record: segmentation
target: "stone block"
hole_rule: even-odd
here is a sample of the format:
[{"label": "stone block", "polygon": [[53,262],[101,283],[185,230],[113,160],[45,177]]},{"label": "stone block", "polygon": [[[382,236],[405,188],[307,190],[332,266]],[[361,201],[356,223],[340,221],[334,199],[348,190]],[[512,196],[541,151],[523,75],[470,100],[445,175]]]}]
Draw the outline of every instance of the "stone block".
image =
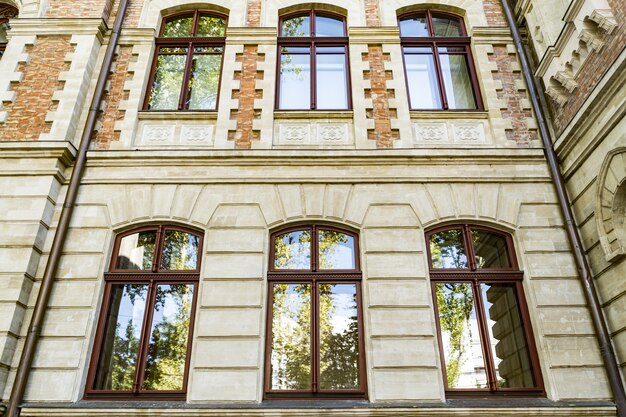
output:
[{"label": "stone block", "polygon": [[209,337],[222,336],[259,336],[261,333],[261,315],[262,310],[258,308],[230,308],[226,309],[204,309],[199,312],[195,326],[196,330],[196,336],[205,336]]},{"label": "stone block", "polygon": [[20,329],[24,312],[24,308],[14,302],[2,302],[0,305],[0,332],[11,332],[15,334],[19,334]]},{"label": "stone block", "polygon": [[397,339],[377,338],[371,340],[372,348],[370,359],[370,365],[375,368],[386,367],[436,367],[439,352],[434,338],[415,338]]},{"label": "stone block", "polygon": [[425,277],[425,257],[423,254],[409,253],[390,253],[386,254],[367,254],[364,256],[365,260],[365,272],[368,278],[391,278],[414,277]]},{"label": "stone block", "polygon": [[220,205],[215,211],[209,223],[210,227],[265,227],[266,223],[260,210],[257,205]]},{"label": "stone block", "polygon": [[259,376],[258,371],[201,371],[197,370],[192,374],[189,386],[188,401],[193,402],[231,402],[235,401],[246,402],[253,402],[258,401],[258,395],[259,391],[258,386]]},{"label": "stone block", "polygon": [[206,281],[201,284],[202,301],[201,306],[251,306],[258,307],[262,306],[263,300],[263,291],[265,287],[262,281],[248,281],[244,282],[230,281]]},{"label": "stone block", "polygon": [[417,218],[410,205],[372,205],[368,209],[363,223],[364,227],[374,228],[379,227],[419,227],[419,223]]},{"label": "stone block", "polygon": [[431,303],[431,295],[430,288],[426,280],[421,280],[417,281],[411,280],[386,280],[382,281],[376,280],[374,281],[367,281],[367,293],[369,294],[370,306],[429,306]]},{"label": "stone block", "polygon": [[576,267],[573,257],[570,253],[564,252],[555,252],[551,253],[538,253],[526,254],[526,264],[531,278],[538,277],[558,278],[559,277],[576,277],[578,273]]},{"label": "stone block", "polygon": [[34,370],[30,373],[24,397],[25,401],[31,401],[46,402],[44,401],[58,402],[63,401],[68,402],[72,399],[74,392],[77,374],[75,371],[59,370],[50,371],[38,370]]},{"label": "stone block", "polygon": [[209,229],[205,238],[205,248],[206,252],[263,252],[267,246],[268,232],[263,229],[257,229],[244,228],[240,229]]},{"label": "stone block", "polygon": [[519,231],[520,238],[523,242],[524,249],[527,251],[544,251],[548,252],[559,251],[569,251],[570,247],[567,235],[565,230],[561,228],[547,228],[545,229],[523,229]]},{"label": "stone block", "polygon": [[388,371],[376,370],[372,373],[374,401],[416,401],[420,400],[433,401],[443,401],[442,380],[441,371],[434,369],[421,369],[419,370],[406,370]]},{"label": "stone block", "polygon": [[587,400],[598,399],[611,399],[612,395],[609,387],[604,369],[601,367],[585,367],[583,368],[557,368],[552,370],[552,375],[557,398],[559,400],[572,400],[583,399]]},{"label": "stone block", "polygon": [[109,242],[109,237],[110,231],[106,229],[94,229],[82,228],[80,229],[69,229],[64,246],[64,252],[75,252],[102,253]]},{"label": "stone block", "polygon": [[615,331],[621,330],[626,328],[626,294],[622,294],[622,295],[615,299],[610,302],[604,309],[607,320],[609,327]]},{"label": "stone block", "polygon": [[77,368],[80,366],[85,340],[66,339],[68,338],[58,339],[42,338],[39,343],[33,364],[33,368]]},{"label": "stone block", "polygon": [[97,293],[95,289],[99,287],[99,283],[92,281],[62,280],[64,281],[55,282],[49,304],[52,307],[91,307],[94,302],[94,298]]},{"label": "stone block", "polygon": [[535,296],[535,301],[538,306],[547,306],[586,305],[585,297],[582,291],[582,286],[580,282],[576,277],[569,279],[543,279],[533,280],[528,283],[531,287]]},{"label": "stone block", "polygon": [[28,295],[33,285],[33,281],[25,276],[13,275],[0,275],[0,302],[6,301],[11,302],[18,302],[24,304],[28,303]]},{"label": "stone block", "polygon": [[11,223],[13,222],[0,222],[0,246],[18,246],[37,247],[41,249],[45,240],[47,229],[39,222]]},{"label": "stone block", "polygon": [[0,265],[2,265],[2,273],[11,273],[22,274],[27,273],[31,275],[35,275],[40,257],[38,253],[34,252],[32,248],[24,247],[4,247],[0,252]]},{"label": "stone block", "polygon": [[363,247],[365,252],[419,252],[423,251],[424,239],[424,235],[422,229],[363,229],[362,236]]},{"label": "stone block", "polygon": [[595,334],[592,322],[587,309],[583,307],[563,307],[559,308],[537,308],[537,316],[544,335],[593,335]]},{"label": "stone block", "polygon": [[243,339],[229,340],[207,340],[201,339],[196,342],[193,349],[192,359],[194,367],[199,368],[224,368],[247,367],[259,367],[260,363],[259,356],[261,339],[253,339],[247,340]]},{"label": "stone block", "polygon": [[603,362],[599,350],[597,339],[594,337],[546,337],[545,341],[550,359],[550,364],[556,367],[561,366],[565,367],[572,366],[602,366]]},{"label": "stone block", "polygon": [[264,276],[265,255],[261,254],[243,254],[207,254],[204,259],[203,278],[237,278],[260,279]]},{"label": "stone block", "polygon": [[432,336],[434,333],[434,317],[431,309],[421,308],[370,308],[367,313],[370,315],[370,327],[372,336]]},{"label": "stone block", "polygon": [[87,327],[93,313],[91,310],[65,309],[49,309],[46,314],[46,319],[42,331],[42,336],[67,336],[84,337],[87,333]]}]

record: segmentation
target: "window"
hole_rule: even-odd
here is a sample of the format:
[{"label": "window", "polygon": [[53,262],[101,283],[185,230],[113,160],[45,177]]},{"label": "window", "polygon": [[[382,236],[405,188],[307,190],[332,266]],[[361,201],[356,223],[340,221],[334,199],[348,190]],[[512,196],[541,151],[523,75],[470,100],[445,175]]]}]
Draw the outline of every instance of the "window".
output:
[{"label": "window", "polygon": [[139,397],[177,399],[184,398],[187,385],[188,360],[199,272],[202,236],[198,232],[175,226],[148,226],[119,235],[116,240],[109,271],[105,276],[105,285],[104,301],[96,336],[86,392],[86,398],[120,398]]},{"label": "window", "polygon": [[366,392],[360,286],[361,276],[358,258],[358,237],[353,233],[320,224],[283,230],[274,233],[271,238],[269,281],[268,332],[266,357],[265,394],[266,399],[281,398],[364,398]]},{"label": "window", "polygon": [[7,31],[9,28],[9,19],[17,17],[18,11],[15,7],[5,4],[0,3],[0,59],[4,53],[6,47],[7,41]]},{"label": "window", "polygon": [[150,90],[146,97],[145,108],[151,110],[217,110],[220,77],[227,19],[223,16],[198,11],[171,16],[164,19],[159,36],[156,40],[156,52],[149,84]]},{"label": "window", "polygon": [[409,94],[410,108],[414,110],[459,110],[482,109],[477,80],[471,57],[470,44],[462,19],[456,16],[428,10],[399,17],[399,22],[406,76]]},{"label": "window", "polygon": [[279,52],[280,52],[279,69],[280,79],[278,85],[277,108],[283,110],[345,110],[350,108],[348,65],[348,42],[344,17],[313,11],[307,12],[282,17],[280,23]]},{"label": "window", "polygon": [[488,228],[468,225],[459,225],[437,229],[426,234],[429,242],[430,271],[441,354],[444,367],[444,381],[448,395],[475,394],[543,394],[543,386],[522,287],[523,272],[518,269],[510,236]]}]

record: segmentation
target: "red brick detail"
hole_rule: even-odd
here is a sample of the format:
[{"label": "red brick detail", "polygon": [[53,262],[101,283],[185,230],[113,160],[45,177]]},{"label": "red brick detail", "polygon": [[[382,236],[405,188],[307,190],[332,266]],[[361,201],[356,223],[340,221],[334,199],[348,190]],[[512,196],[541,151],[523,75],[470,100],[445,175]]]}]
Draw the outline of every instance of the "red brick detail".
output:
[{"label": "red brick detail", "polygon": [[508,26],[501,2],[503,0],[483,0],[483,7],[486,17],[488,26]]},{"label": "red brick detail", "polygon": [[124,89],[124,84],[129,78],[129,65],[132,59],[132,47],[128,46],[120,47],[119,55],[116,55],[114,72],[109,76],[109,88],[104,98],[106,105],[104,112],[101,116],[99,121],[101,126],[95,138],[95,144],[97,149],[108,149],[111,142],[120,140],[120,132],[115,130],[115,124],[124,118],[125,112],[120,109],[120,102],[127,99],[128,94]]},{"label": "red brick detail", "polygon": [[366,25],[369,27],[377,27],[381,25],[380,18],[380,13],[378,0],[365,0]]},{"label": "red brick detail", "polygon": [[108,18],[108,10],[110,10],[110,0],[79,0],[75,1],[69,0],[49,0],[49,4],[46,16],[50,18]]},{"label": "red brick detail", "polygon": [[[599,52],[589,50],[590,54],[586,59],[576,76],[577,88],[569,95],[569,99],[565,105],[561,107],[549,98],[555,126],[558,136],[563,132],[582,107],[596,86],[619,56],[626,44],[626,3],[622,0],[608,0],[610,6],[617,21],[617,26],[610,35],[604,32],[604,46]],[[603,32],[599,27],[598,31]]]},{"label": "red brick detail", "polygon": [[393,141],[400,139],[398,129],[392,129],[391,120],[397,117],[397,110],[389,108],[389,100],[395,96],[395,92],[387,87],[387,80],[392,80],[393,76],[392,72],[385,69],[384,63],[390,61],[390,54],[383,52],[382,45],[368,45],[368,53],[362,54],[362,59],[369,62],[369,71],[364,71],[364,79],[370,80],[371,88],[365,91],[365,98],[371,98],[373,103],[373,107],[366,110],[366,118],[374,120],[374,129],[368,129],[368,139],[376,141],[377,148],[393,148]]},{"label": "red brick detail", "polygon": [[57,103],[51,99],[54,93],[64,88],[64,82],[59,80],[60,72],[69,70],[69,63],[65,61],[65,56],[73,50],[69,36],[55,36],[39,36],[36,43],[25,48],[30,57],[30,62],[19,64],[17,71],[23,74],[22,81],[16,84],[13,89],[16,95],[13,102],[4,103],[3,111],[9,113],[6,123],[0,124],[0,137],[4,140],[37,140],[41,134],[50,133],[51,123],[46,122],[46,114],[56,109]]},{"label": "red brick detail", "polygon": [[265,55],[258,52],[258,45],[245,45],[243,53],[238,53],[236,57],[237,62],[242,62],[242,71],[235,71],[235,80],[240,80],[240,88],[237,90],[233,90],[232,98],[237,99],[239,103],[238,109],[231,111],[230,119],[237,121],[237,125],[236,130],[228,132],[229,140],[234,140],[236,149],[251,149],[252,141],[260,139],[260,132],[253,129],[253,121],[261,117],[261,110],[254,108],[254,100],[263,98],[263,90],[256,90],[256,80],[263,79],[263,71],[257,71],[257,63],[264,61]]},{"label": "red brick detail", "polygon": [[262,0],[248,0],[247,5],[247,10],[246,25],[250,27],[255,27],[260,26],[261,22],[261,16]]},{"label": "red brick detail", "polygon": [[532,119],[533,115],[530,109],[525,109],[522,101],[528,98],[526,91],[519,91],[516,86],[516,81],[522,80],[522,75],[520,71],[514,71],[511,66],[516,60],[516,55],[508,53],[506,45],[493,45],[493,54],[489,54],[489,60],[497,64],[498,71],[493,74],[493,79],[502,83],[502,90],[497,91],[497,98],[505,102],[507,107],[501,110],[502,117],[507,120],[511,120],[512,130],[506,130],[507,139],[516,141],[521,146],[527,146],[531,140],[538,140],[537,131],[529,129],[527,122],[528,119]]}]

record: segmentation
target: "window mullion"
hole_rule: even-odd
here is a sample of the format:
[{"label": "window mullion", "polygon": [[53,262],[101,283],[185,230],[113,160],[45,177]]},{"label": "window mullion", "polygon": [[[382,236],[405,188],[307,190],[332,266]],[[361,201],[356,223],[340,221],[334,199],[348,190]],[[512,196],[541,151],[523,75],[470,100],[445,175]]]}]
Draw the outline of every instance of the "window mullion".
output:
[{"label": "window mullion", "polygon": [[319,390],[320,369],[319,346],[319,296],[317,280],[313,279],[311,282],[311,309],[312,307],[311,316],[311,350],[311,364],[312,386],[312,392],[318,392]]},{"label": "window mullion", "polygon": [[312,40],[310,47],[310,61],[311,73],[310,77],[311,91],[311,109],[315,110],[317,102],[316,80],[317,76],[316,59],[316,43]]},{"label": "window mullion", "polygon": [[491,349],[491,343],[487,321],[487,313],[484,305],[482,301],[482,295],[479,279],[473,279],[472,284],[476,309],[476,314],[478,321],[482,348],[489,390],[494,392],[497,388],[497,378],[495,370],[495,364]]},{"label": "window mullion", "polygon": [[189,83],[191,76],[191,69],[193,57],[193,42],[188,42],[188,50],[187,57],[185,65],[183,78],[180,97],[179,100],[179,110],[186,110],[186,105],[187,99],[189,92]]},{"label": "window mullion", "polygon": [[143,381],[143,376],[145,369],[148,348],[154,307],[156,298],[156,284],[154,280],[150,280],[147,300],[143,320],[143,327],[141,331],[136,368],[133,386],[133,392],[136,393],[140,392]]},{"label": "window mullion", "polygon": [[437,43],[433,41],[432,45],[433,55],[435,62],[435,69],[439,85],[439,91],[442,102],[442,107],[444,110],[448,110],[448,102],[444,83],[443,76],[438,48]]}]

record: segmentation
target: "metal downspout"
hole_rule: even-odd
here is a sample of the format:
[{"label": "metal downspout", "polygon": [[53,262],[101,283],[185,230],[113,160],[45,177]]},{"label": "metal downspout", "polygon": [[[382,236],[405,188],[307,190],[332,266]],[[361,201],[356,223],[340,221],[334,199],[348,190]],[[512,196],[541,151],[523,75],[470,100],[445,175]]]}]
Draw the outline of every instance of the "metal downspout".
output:
[{"label": "metal downspout", "polygon": [[79,150],[55,235],[37,299],[34,308],[33,314],[27,335],[9,400],[6,417],[18,417],[20,413],[20,405],[22,401],[44,320],[47,307],[63,248],[86,163],[89,148],[92,136],[97,120],[100,106],[116,49],[123,20],[129,0],[120,0],[111,36],[106,50],[105,55],[81,140]]},{"label": "metal downspout", "polygon": [[560,208],[566,223],[567,233],[574,252],[577,268],[582,279],[584,292],[589,306],[605,367],[616,404],[618,417],[626,417],[626,396],[618,364],[595,285],[593,275],[587,259],[573,214],[563,179],[558,166],[558,161],[544,115],[543,110],[539,103],[536,85],[522,42],[520,33],[509,0],[501,0],[521,63],[524,76],[527,84],[532,106],[536,116],[544,150],[556,191]]}]

